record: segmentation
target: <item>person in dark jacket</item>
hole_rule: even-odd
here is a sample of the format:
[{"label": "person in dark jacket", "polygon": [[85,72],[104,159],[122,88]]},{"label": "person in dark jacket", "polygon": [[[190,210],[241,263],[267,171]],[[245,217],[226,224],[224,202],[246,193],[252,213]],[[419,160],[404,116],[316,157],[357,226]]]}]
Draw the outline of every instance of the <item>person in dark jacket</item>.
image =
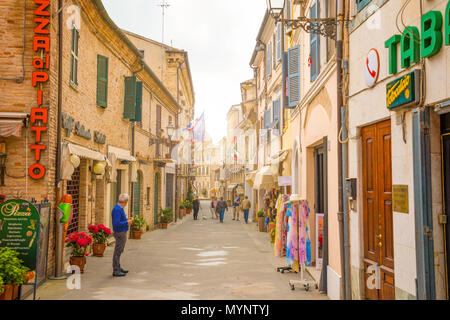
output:
[{"label": "person in dark jacket", "polygon": [[226,202],[224,200],[222,196],[219,201],[217,203],[217,209],[220,215],[220,223],[223,223],[224,215],[225,210],[228,211],[228,206]]},{"label": "person in dark jacket", "polygon": [[194,220],[198,220],[198,213],[200,209],[200,201],[197,196],[194,199],[193,203],[194,215]]},{"label": "person in dark jacket", "polygon": [[127,194],[122,194],[119,196],[118,203],[113,207],[112,213],[113,235],[116,241],[115,246],[113,258],[113,277],[121,277],[125,276],[129,271],[122,269],[120,262],[120,258],[122,253],[123,253],[127,238],[127,233],[132,222],[133,218],[128,219],[125,213],[124,208],[128,203],[129,197]]}]

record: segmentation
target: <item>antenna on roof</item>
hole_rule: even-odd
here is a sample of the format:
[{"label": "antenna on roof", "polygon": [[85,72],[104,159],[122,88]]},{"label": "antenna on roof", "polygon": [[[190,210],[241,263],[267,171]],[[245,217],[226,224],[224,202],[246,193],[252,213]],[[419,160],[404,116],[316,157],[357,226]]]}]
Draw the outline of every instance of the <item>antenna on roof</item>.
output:
[{"label": "antenna on roof", "polygon": [[169,6],[170,8],[170,4],[167,3],[167,0],[162,0],[162,3],[159,5],[162,9],[162,44],[164,44],[164,35],[165,17],[165,11]]}]

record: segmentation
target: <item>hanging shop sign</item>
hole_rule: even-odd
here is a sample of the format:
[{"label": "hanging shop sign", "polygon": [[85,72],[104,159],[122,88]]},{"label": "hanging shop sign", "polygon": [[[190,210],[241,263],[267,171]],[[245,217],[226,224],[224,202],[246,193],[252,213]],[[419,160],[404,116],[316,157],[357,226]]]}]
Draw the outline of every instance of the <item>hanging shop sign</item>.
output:
[{"label": "hanging shop sign", "polygon": [[416,70],[403,76],[387,84],[386,89],[386,100],[388,109],[392,110],[396,109],[400,107],[405,107],[417,104],[419,103],[420,95],[420,70]]},{"label": "hanging shop sign", "polygon": [[31,165],[28,169],[29,176],[33,179],[38,180],[44,177],[46,170],[44,166],[40,163],[41,157],[41,152],[45,151],[47,146],[42,143],[42,134],[48,130],[46,126],[48,119],[48,109],[44,107],[43,85],[49,80],[48,72],[50,64],[50,32],[49,28],[50,22],[50,0],[34,1],[38,6],[34,11],[34,20],[37,24],[34,29],[33,44],[33,51],[37,53],[38,58],[34,58],[32,62],[33,69],[32,76],[32,86],[37,88],[37,107],[31,108],[31,131],[35,132],[35,139],[29,148],[35,152],[35,163]]},{"label": "hanging shop sign", "polygon": [[[70,138],[72,131],[76,135],[85,139],[90,140],[92,139],[91,129],[87,129],[80,121],[75,121],[75,119],[66,113],[62,113],[62,125],[66,132],[66,137]],[[106,135],[98,131],[94,131],[94,142],[101,144],[106,144]]]},{"label": "hanging shop sign", "polygon": [[281,187],[288,186],[292,186],[292,177],[290,176],[279,176],[278,179],[278,185]]},{"label": "hanging shop sign", "polygon": [[23,200],[9,200],[0,204],[0,248],[7,247],[18,252],[19,252],[19,258],[23,261],[24,265],[32,270],[36,270],[38,248],[40,219],[38,211],[30,202]]},{"label": "hanging shop sign", "polygon": [[389,49],[389,73],[394,75],[398,73],[398,61],[397,57],[399,44],[400,44],[401,62],[401,68],[406,69],[419,62],[421,58],[430,58],[440,52],[445,41],[445,46],[450,46],[450,1],[448,1],[445,11],[445,20],[441,11],[430,11],[424,14],[421,18],[421,30],[413,26],[407,26],[401,36],[397,34],[388,39],[385,43],[385,47]]},{"label": "hanging shop sign", "polygon": [[376,83],[378,79],[380,68],[380,60],[378,51],[375,49],[371,49],[368,54],[366,59],[365,66],[365,78],[366,82],[369,87],[373,87]]}]

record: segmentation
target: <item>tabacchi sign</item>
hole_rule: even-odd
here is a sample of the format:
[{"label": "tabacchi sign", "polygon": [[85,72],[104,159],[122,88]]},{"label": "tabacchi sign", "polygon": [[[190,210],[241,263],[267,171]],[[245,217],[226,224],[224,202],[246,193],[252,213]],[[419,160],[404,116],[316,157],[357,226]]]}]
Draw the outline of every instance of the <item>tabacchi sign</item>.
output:
[{"label": "tabacchi sign", "polygon": [[42,144],[42,134],[47,131],[46,125],[48,121],[48,109],[43,107],[43,92],[42,87],[44,83],[48,81],[49,77],[48,73],[50,60],[50,31],[48,28],[50,24],[50,0],[33,0],[38,7],[34,12],[34,21],[38,25],[34,28],[33,47],[33,51],[37,53],[39,57],[33,59],[32,85],[37,88],[37,107],[31,109],[31,131],[35,131],[35,139],[33,143],[29,148],[35,152],[35,158],[36,162],[29,167],[28,171],[30,178],[37,180],[43,178],[47,169],[39,162],[41,158],[41,152],[47,149],[46,145]]}]

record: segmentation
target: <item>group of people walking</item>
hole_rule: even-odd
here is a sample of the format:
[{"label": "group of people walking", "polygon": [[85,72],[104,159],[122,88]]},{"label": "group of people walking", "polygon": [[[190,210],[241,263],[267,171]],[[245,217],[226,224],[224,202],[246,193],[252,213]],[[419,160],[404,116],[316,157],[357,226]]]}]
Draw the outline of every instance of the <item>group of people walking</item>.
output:
[{"label": "group of people walking", "polygon": [[[244,213],[245,222],[248,223],[249,211],[251,207],[251,204],[247,196],[241,202],[241,195],[239,195],[234,199],[233,206],[233,220],[240,221],[240,211],[242,210]],[[222,196],[219,201],[215,196],[211,200],[210,208],[212,219],[220,219],[220,223],[223,223],[225,209],[228,213],[228,206],[226,202]]]}]

